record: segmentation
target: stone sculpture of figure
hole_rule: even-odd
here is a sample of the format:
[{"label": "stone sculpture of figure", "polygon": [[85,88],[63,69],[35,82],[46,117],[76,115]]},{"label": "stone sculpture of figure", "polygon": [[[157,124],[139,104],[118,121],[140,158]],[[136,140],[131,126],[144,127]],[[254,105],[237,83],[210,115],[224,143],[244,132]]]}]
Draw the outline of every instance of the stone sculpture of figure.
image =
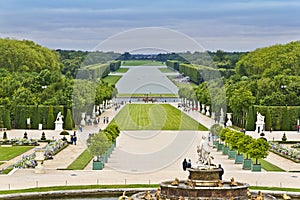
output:
[{"label": "stone sculpture of figure", "polygon": [[263,196],[261,191],[258,191],[258,196],[257,194],[256,200],[263,200]]},{"label": "stone sculpture of figure", "polygon": [[230,186],[237,186],[238,185],[235,181],[233,177],[231,179]]},{"label": "stone sculpture of figure", "polygon": [[264,116],[262,116],[258,111],[257,113],[257,122],[262,122],[263,124],[264,120]]},{"label": "stone sculpture of figure", "polygon": [[122,195],[122,196],[119,197],[118,200],[124,200],[128,198],[129,197],[125,195],[126,191],[124,191]]},{"label": "stone sculpture of figure", "polygon": [[205,165],[211,166],[211,159],[213,159],[213,158],[210,153],[211,151],[211,147],[210,142],[213,140],[209,139],[209,140],[204,136],[203,135],[199,146],[197,146],[197,152],[199,157],[197,161]]},{"label": "stone sculpture of figure", "polygon": [[161,190],[162,189],[158,188],[154,195],[154,198],[155,196],[156,200],[160,200],[161,198],[160,199],[161,194]]},{"label": "stone sculpture of figure", "polygon": [[143,199],[148,200],[152,199],[151,198],[151,195],[149,190],[148,189],[145,193],[145,194],[143,198]]},{"label": "stone sculpture of figure", "polygon": [[62,119],[63,117],[60,111],[57,115],[56,121],[62,122]]},{"label": "stone sculpture of figure", "polygon": [[174,178],[176,179],[170,184],[173,186],[178,186],[179,184],[179,179],[178,178]]},{"label": "stone sculpture of figure", "polygon": [[285,192],[283,195],[283,199],[286,200],[287,200],[291,199],[290,195],[289,197]]}]

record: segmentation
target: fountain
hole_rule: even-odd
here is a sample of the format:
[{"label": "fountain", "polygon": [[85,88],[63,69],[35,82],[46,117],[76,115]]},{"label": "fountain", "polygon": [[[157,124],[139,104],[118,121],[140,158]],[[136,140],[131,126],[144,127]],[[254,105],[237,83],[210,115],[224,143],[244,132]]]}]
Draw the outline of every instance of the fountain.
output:
[{"label": "fountain", "polygon": [[[197,162],[198,166],[188,169],[189,173],[187,180],[179,180],[176,178],[172,181],[165,181],[160,184],[160,194],[159,198],[158,198],[153,195],[154,199],[207,199],[222,200],[228,199],[249,200],[249,185],[245,183],[236,182],[232,176],[231,181],[223,181],[220,179],[219,172],[222,170],[210,162],[213,158],[211,155],[212,145],[211,143],[212,141],[209,134],[209,137],[203,136],[199,146],[197,148],[198,157],[199,157]],[[139,193],[135,195],[134,194],[133,199],[144,199],[145,193]]]}]

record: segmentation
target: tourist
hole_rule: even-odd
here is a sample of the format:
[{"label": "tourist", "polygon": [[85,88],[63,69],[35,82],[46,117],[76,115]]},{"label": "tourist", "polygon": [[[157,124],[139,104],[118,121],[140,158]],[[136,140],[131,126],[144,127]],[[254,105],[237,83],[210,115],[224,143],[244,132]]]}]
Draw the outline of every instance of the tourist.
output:
[{"label": "tourist", "polygon": [[188,163],[187,164],[186,158],[185,158],[182,164],[183,170],[186,171]]},{"label": "tourist", "polygon": [[192,165],[191,160],[190,158],[187,164],[187,168],[192,168]]},{"label": "tourist", "polygon": [[79,129],[81,133],[82,131],[82,126],[80,124]]},{"label": "tourist", "polygon": [[77,137],[74,133],[73,140],[73,144],[76,145],[77,139]]},{"label": "tourist", "polygon": [[71,144],[75,143],[74,142],[74,138],[72,134],[71,136]]},{"label": "tourist", "polygon": [[222,180],[222,177],[224,173],[224,170],[221,166],[221,164],[219,164],[219,170],[220,168],[219,175],[219,179]]}]

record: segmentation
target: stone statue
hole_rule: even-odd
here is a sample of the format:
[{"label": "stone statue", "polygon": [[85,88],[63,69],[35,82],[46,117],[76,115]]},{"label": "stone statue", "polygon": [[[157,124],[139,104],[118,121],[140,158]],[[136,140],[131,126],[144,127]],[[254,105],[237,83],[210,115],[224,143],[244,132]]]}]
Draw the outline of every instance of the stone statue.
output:
[{"label": "stone statue", "polygon": [[154,195],[154,196],[157,200],[161,199],[161,190],[162,189],[158,188]]},{"label": "stone statue", "polygon": [[236,181],[235,183],[234,177],[231,178],[230,186],[237,186],[238,185]]},{"label": "stone statue", "polygon": [[57,115],[56,121],[61,122],[62,122],[62,119],[63,117],[60,111]]},{"label": "stone statue", "polygon": [[148,189],[145,193],[145,194],[143,198],[143,199],[150,200],[151,199],[151,195],[149,190]]},{"label": "stone statue", "polygon": [[262,116],[258,111],[257,114],[257,122],[264,122],[264,120],[265,116]]},{"label": "stone statue", "polygon": [[178,186],[179,184],[179,179],[178,178],[174,178],[176,179],[170,184],[173,186]]},{"label": "stone statue", "polygon": [[291,199],[290,195],[289,197],[285,192],[283,195],[283,199],[286,200]]},{"label": "stone statue", "polygon": [[124,200],[128,198],[129,197],[125,195],[126,191],[124,191],[122,195],[122,196],[119,197],[118,200]]},{"label": "stone statue", "polygon": [[213,159],[213,158],[210,153],[211,153],[212,147],[212,145],[210,144],[212,140],[211,141],[210,135],[207,139],[207,137],[203,135],[199,146],[197,146],[197,152],[199,157],[198,159],[198,163],[205,165],[211,166],[211,159]]}]

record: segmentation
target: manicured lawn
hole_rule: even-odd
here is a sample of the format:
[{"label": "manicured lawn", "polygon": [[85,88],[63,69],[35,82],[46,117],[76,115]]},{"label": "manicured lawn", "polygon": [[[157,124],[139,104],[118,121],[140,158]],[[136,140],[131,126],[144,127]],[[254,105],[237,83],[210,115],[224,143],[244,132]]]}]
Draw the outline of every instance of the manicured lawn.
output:
[{"label": "manicured lawn", "polygon": [[119,80],[122,76],[118,76],[110,75],[108,76],[107,76],[103,79],[102,80],[110,85],[115,85]]},{"label": "manicured lawn", "polygon": [[205,127],[184,113],[179,110],[168,104],[128,104],[120,111],[113,121],[119,125],[122,130],[208,130]]},{"label": "manicured lawn", "polygon": [[163,73],[171,73],[175,72],[175,71],[168,68],[159,68],[159,70]]},{"label": "manicured lawn", "polygon": [[93,156],[87,149],[81,153],[82,154],[78,156],[67,168],[69,170],[83,170],[93,158]]},{"label": "manicured lawn", "polygon": [[273,171],[284,172],[286,171],[282,169],[275,165],[274,165],[271,163],[265,160],[261,159],[260,158],[259,163],[261,163],[262,168],[266,170],[267,171]]},{"label": "manicured lawn", "polygon": [[155,66],[165,66],[165,63],[153,61],[151,60],[130,60],[126,61],[122,61],[122,66],[140,66],[144,65]]},{"label": "manicured lawn", "polygon": [[[31,188],[27,189],[9,190],[4,190],[0,191],[0,194],[11,194],[20,193],[39,192],[57,191],[64,190],[76,190],[95,189],[104,189],[111,188],[115,189],[122,188],[158,188],[159,186],[159,184],[127,184],[125,185],[86,185],[66,186],[61,186],[45,187]],[[119,195],[120,195],[124,192],[122,191],[121,190]]]},{"label": "manicured lawn", "polygon": [[130,69],[128,68],[120,68],[117,70],[113,72],[117,73],[125,73]]},{"label": "manicured lawn", "polygon": [[117,94],[117,97],[142,97],[140,98],[147,97],[158,97],[156,98],[161,97],[180,97],[176,94]]},{"label": "manicured lawn", "polygon": [[33,148],[35,147],[33,146],[13,146],[11,147],[0,147],[0,161],[7,161],[12,159],[20,155]]}]

